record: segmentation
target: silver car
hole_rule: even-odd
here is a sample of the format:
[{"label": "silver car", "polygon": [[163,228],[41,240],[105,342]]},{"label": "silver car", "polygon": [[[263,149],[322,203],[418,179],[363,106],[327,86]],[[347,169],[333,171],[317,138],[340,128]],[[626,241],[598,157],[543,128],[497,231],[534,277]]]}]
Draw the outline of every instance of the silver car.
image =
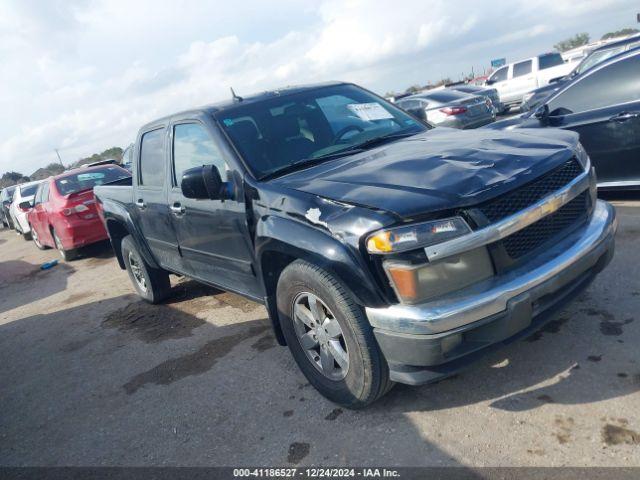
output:
[{"label": "silver car", "polygon": [[463,129],[476,128],[495,121],[496,113],[491,101],[487,97],[473,95],[446,89],[442,89],[409,96],[397,101],[396,105],[420,119],[425,120],[435,125]]},{"label": "silver car", "polygon": [[488,87],[469,84],[461,84],[459,85],[448,86],[449,89],[473,95],[482,95],[488,97],[492,102],[495,109],[498,114],[502,113],[508,110],[508,107],[504,106],[500,100],[497,89]]}]

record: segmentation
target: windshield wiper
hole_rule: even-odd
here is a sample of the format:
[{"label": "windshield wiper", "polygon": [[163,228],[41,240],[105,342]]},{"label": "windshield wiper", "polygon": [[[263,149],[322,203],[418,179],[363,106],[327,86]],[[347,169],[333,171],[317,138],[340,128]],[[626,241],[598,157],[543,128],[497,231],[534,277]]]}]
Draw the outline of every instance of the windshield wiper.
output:
[{"label": "windshield wiper", "polygon": [[364,150],[384,143],[388,141],[406,137],[414,135],[421,132],[414,132],[416,131],[408,132],[404,132],[400,131],[391,133],[377,137],[372,138],[363,142],[352,145],[346,149],[350,151],[354,149],[360,149]]},{"label": "windshield wiper", "polygon": [[292,163],[267,174],[260,178],[263,180],[267,180],[277,176],[280,176],[300,168],[305,168],[322,162],[328,160],[341,157],[365,150],[361,148],[354,149],[350,148],[346,148],[335,152],[329,153],[315,157],[305,158],[296,161]]},{"label": "windshield wiper", "polygon": [[355,153],[360,152],[372,147],[389,141],[414,135],[421,132],[410,131],[412,132],[403,131],[398,132],[394,132],[367,140],[363,142],[349,146],[336,152],[329,153],[315,157],[306,158],[298,160],[289,165],[285,166],[262,177],[263,180],[283,175],[291,171],[295,170],[316,164],[326,160],[337,158]]}]

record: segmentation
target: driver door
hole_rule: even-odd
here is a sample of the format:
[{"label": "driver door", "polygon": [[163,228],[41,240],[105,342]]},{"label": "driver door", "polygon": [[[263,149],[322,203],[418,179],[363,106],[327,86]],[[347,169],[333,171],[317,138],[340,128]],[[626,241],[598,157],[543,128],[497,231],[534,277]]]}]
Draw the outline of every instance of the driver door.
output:
[{"label": "driver door", "polygon": [[[215,132],[215,127],[198,118],[177,120],[171,127],[172,157],[172,187],[169,193],[169,206],[171,219],[188,275],[229,290],[246,293],[255,298],[263,298],[263,292],[254,267],[253,248],[247,222],[246,206],[238,170],[234,169],[230,159],[231,155],[221,147],[222,142]],[[227,198],[223,200],[189,199],[182,194],[180,183],[184,170],[205,165],[215,165],[228,186]]]}]

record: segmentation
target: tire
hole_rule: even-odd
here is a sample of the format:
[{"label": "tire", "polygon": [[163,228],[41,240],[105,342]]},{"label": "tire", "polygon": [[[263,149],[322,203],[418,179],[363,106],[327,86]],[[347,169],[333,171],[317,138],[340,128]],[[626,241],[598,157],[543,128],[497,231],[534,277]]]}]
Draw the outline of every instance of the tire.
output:
[{"label": "tire", "polygon": [[37,248],[41,250],[46,250],[48,247],[42,244],[39,240],[37,233],[33,228],[34,227],[30,226],[32,239]]},{"label": "tire", "polygon": [[122,239],[121,249],[126,269],[138,295],[150,303],[155,304],[160,302],[166,298],[170,292],[170,285],[169,274],[165,271],[161,269],[156,269],[149,266],[140,254],[131,234]]},{"label": "tire", "polygon": [[22,233],[22,236],[25,241],[30,241],[32,239],[32,235],[31,232],[27,232],[29,233]]},{"label": "tire", "polygon": [[56,248],[65,262],[67,262],[76,259],[78,255],[77,250],[73,249],[69,250],[65,250],[59,238],[54,230],[52,230],[52,234]]},{"label": "tire", "polygon": [[[286,267],[280,276],[277,287],[277,303],[282,330],[295,361],[309,382],[324,396],[333,402],[350,409],[358,409],[368,406],[389,391],[394,384],[389,379],[389,369],[375,339],[373,332],[361,306],[356,303],[339,281],[326,271],[308,262],[297,260]],[[304,318],[310,322],[311,300],[317,305],[319,299],[321,308],[313,318],[323,317],[325,326],[332,325],[328,334],[316,325],[315,330],[299,319]],[[331,355],[335,360],[328,362],[328,369],[324,368],[323,350],[333,352],[338,351],[339,355]],[[337,330],[333,321],[340,327],[340,335],[335,335]],[[317,355],[315,347],[308,349],[314,343],[318,344]],[[349,361],[344,368],[344,353]],[[342,356],[342,362],[336,360]],[[303,336],[302,326],[306,332]]]}]

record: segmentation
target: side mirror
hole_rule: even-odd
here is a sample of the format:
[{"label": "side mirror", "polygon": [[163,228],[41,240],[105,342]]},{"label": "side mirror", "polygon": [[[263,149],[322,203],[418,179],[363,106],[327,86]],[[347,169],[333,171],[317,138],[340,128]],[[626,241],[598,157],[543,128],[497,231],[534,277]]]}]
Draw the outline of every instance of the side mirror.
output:
[{"label": "side mirror", "polygon": [[538,119],[541,123],[546,124],[548,123],[549,117],[549,108],[547,104],[544,104],[540,106],[534,111],[534,117]]},{"label": "side mirror", "polygon": [[492,79],[487,79],[485,82],[486,85],[492,85],[496,83],[496,80]]},{"label": "side mirror", "polygon": [[23,201],[18,204],[18,208],[22,211],[25,212],[31,209],[34,205],[32,201]]},{"label": "side mirror", "polygon": [[225,187],[217,167],[213,165],[204,165],[206,166],[190,168],[184,171],[181,181],[181,189],[183,194],[186,198],[199,199],[224,199]]}]

